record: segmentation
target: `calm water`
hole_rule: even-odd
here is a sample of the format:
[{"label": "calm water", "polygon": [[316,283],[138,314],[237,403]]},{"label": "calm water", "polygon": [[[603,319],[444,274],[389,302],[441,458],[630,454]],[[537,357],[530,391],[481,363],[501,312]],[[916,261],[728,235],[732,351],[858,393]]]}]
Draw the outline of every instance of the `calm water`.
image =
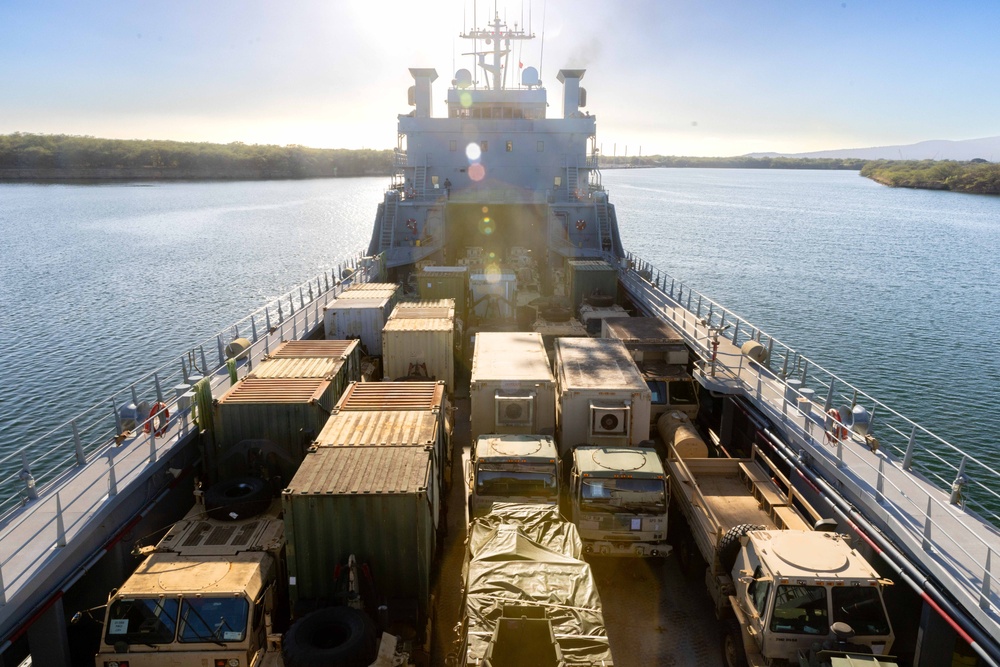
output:
[{"label": "calm water", "polygon": [[[882,188],[852,172],[692,170],[613,170],[603,173],[626,247],[950,440],[992,458],[1000,423],[1000,363],[992,349],[1000,331],[1000,198]],[[10,451],[225,327],[284,292],[366,246],[386,178],[276,182],[77,186],[57,185],[0,185],[0,304],[0,344],[5,353],[0,373],[0,454]]]}]

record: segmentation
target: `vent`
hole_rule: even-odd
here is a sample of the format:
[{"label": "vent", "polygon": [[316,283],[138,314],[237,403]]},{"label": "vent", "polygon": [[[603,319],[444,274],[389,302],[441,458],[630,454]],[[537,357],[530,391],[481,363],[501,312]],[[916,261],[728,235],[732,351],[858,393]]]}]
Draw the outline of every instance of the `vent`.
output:
[{"label": "vent", "polygon": [[250,545],[261,524],[260,520],[236,524],[225,524],[221,525],[202,521],[197,522],[187,534],[183,540],[181,546],[186,548],[197,547],[231,546],[244,547]]},{"label": "vent", "polygon": [[534,403],[535,395],[534,393],[524,396],[495,396],[495,422],[497,426],[531,426],[534,422]]},{"label": "vent", "polygon": [[629,406],[603,407],[591,405],[591,436],[627,436],[629,432]]}]

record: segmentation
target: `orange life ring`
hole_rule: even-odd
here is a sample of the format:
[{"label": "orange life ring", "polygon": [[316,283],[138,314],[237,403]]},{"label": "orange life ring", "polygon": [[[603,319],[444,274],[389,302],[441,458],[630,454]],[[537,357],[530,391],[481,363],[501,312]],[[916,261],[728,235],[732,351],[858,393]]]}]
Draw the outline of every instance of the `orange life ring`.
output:
[{"label": "orange life ring", "polygon": [[827,424],[825,434],[827,442],[832,443],[848,439],[848,431],[841,421],[840,413],[837,409],[831,408],[827,413]]},{"label": "orange life ring", "polygon": [[149,433],[153,428],[154,421],[156,424],[154,435],[158,437],[162,436],[167,430],[169,415],[169,411],[165,403],[161,402],[155,402],[151,408],[146,422],[143,429],[145,433]]},{"label": "orange life ring", "polygon": [[585,219],[580,219],[576,221],[576,230],[578,231],[582,231],[586,229],[587,224]]}]

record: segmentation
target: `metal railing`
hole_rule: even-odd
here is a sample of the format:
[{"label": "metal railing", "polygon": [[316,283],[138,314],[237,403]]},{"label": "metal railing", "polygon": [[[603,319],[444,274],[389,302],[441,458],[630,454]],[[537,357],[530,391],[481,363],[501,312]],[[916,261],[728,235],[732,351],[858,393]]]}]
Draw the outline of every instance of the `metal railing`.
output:
[{"label": "metal railing", "polygon": [[[144,429],[151,421],[150,413],[135,415],[132,420],[122,417],[121,408],[128,406],[152,406],[157,402],[166,404],[172,424],[178,421],[178,415],[186,412],[178,409],[178,396],[201,377],[227,376],[225,347],[236,338],[245,337],[254,345],[268,345],[266,333],[278,330],[283,336],[298,338],[322,322],[322,308],[351,282],[368,280],[348,273],[378,269],[367,266],[374,261],[358,253],[335,267],[307,281],[153,371],[126,387],[0,458],[0,525],[5,525],[11,514],[38,497],[92,459],[127,440],[150,436]],[[151,428],[151,437],[155,451],[156,429]]]}]

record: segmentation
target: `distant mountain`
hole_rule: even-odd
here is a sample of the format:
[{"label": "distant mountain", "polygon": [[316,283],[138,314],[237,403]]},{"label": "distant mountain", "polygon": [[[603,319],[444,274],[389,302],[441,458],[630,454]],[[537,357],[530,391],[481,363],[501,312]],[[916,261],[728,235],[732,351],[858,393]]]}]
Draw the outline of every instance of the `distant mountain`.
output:
[{"label": "distant mountain", "polygon": [[942,140],[931,140],[912,144],[862,148],[855,148],[799,153],[750,153],[748,157],[837,158],[850,158],[874,160],[882,159],[897,160],[922,160],[926,159],[966,161],[979,158],[994,162],[1000,161],[1000,136],[958,141]]}]

